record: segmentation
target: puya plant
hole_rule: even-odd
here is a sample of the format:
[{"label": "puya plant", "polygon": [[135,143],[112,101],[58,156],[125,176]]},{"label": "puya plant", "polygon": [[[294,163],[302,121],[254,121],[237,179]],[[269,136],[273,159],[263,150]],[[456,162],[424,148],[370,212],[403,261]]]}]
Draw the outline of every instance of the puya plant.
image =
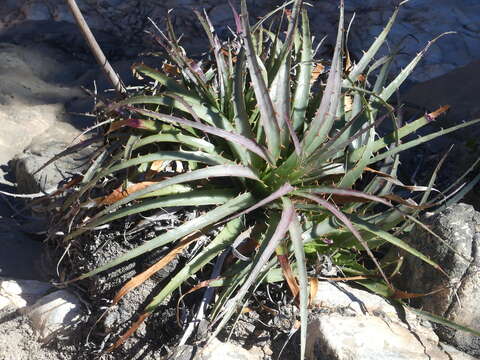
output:
[{"label": "puya plant", "polygon": [[[331,62],[316,62],[306,7],[301,0],[289,1],[251,27],[246,5],[242,0],[240,15],[231,7],[237,30],[232,32],[233,40],[221,42],[206,14],[197,13],[212,48],[202,63],[188,58],[168,19],[166,31],[154,36],[168,57],[160,71],[142,64],[133,65],[135,73],[146,80],[140,92],[104,106],[102,112],[109,126],[105,139],[90,167],[65,201],[63,210],[72,230],[64,237],[65,244],[100,226],[130,216],[148,214],[150,210],[174,207],[196,208],[200,215],[171,230],[166,231],[104,265],[74,279],[79,280],[93,276],[160,247],[170,246],[170,252],[156,264],[131,279],[115,296],[115,305],[128,292],[150,277],[204,235],[208,237],[200,252],[186,263],[153,298],[138,320],[114,346],[118,346],[144,320],[189,279],[214,263],[212,275],[204,279],[192,290],[217,288],[218,295],[209,313],[215,336],[247,301],[250,294],[263,282],[286,281],[301,314],[301,355],[304,359],[309,297],[309,273],[318,255],[328,255],[345,277],[387,297],[400,298],[405,295],[391,284],[392,263],[374,254],[374,250],[391,244],[441,270],[440,266],[400,239],[420,211],[441,202],[430,203],[433,181],[425,187],[403,185],[396,177],[400,153],[442,135],[479,122],[475,120],[402,142],[409,135],[428,124],[445,111],[444,107],[408,123],[398,125],[398,109],[388,102],[425,54],[432,41],[393,77],[389,70],[396,54],[376,58],[399,12],[400,4],[384,29],[357,63],[351,62],[347,50],[343,0],[340,4],[339,25]],[[382,136],[378,127],[382,121],[392,121],[394,132]],[[408,199],[395,195],[395,189],[403,187],[411,193]],[[178,168],[166,171],[167,164],[179,164]],[[98,183],[106,192],[98,196]],[[210,304],[203,301],[202,311]]]}]

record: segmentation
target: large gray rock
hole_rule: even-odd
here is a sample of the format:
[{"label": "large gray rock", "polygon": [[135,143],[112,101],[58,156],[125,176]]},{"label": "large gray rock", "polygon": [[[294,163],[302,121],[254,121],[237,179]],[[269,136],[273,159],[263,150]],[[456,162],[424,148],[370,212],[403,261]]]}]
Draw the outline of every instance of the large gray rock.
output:
[{"label": "large gray rock", "polygon": [[[400,282],[402,289],[416,293],[425,293],[439,289],[444,289],[432,295],[419,298],[413,303],[425,310],[444,317],[457,323],[476,329],[480,329],[480,310],[478,306],[480,295],[480,214],[471,205],[463,204],[456,204],[434,215],[427,216],[423,222],[434,232],[442,238],[448,246],[443,243],[422,228],[417,228],[410,238],[413,246],[441,266],[448,276],[448,278],[435,269],[416,258],[411,256],[406,256],[405,265]],[[458,331],[442,326],[437,326],[437,333],[441,339],[474,356],[480,356],[480,338],[465,332]]]},{"label": "large gray rock", "polygon": [[71,178],[76,175],[81,174],[90,164],[89,160],[94,150],[94,146],[89,146],[61,157],[59,159],[40,170],[47,162],[68,148],[70,144],[61,141],[49,140],[31,144],[22,154],[18,154],[14,159],[15,167],[15,172],[18,190],[21,193],[36,193],[40,191],[47,191],[51,192],[58,187],[61,182]]},{"label": "large gray rock", "polygon": [[[146,48],[150,50],[152,45],[144,30],[155,31],[147,17],[163,26],[163,20],[169,10],[174,8],[171,17],[178,34],[182,34],[182,44],[196,54],[205,51],[206,39],[198,36],[202,31],[191,8],[205,9],[221,37],[229,36],[228,26],[234,29],[234,21],[228,6],[217,0],[156,0],[144,1],[132,0],[118,1],[114,0],[102,1],[76,0],[79,6],[96,35],[110,57],[132,56]],[[395,45],[404,40],[401,54],[395,67],[398,71],[429,41],[441,33],[448,31],[456,31],[456,35],[450,35],[442,39],[432,46],[429,55],[419,66],[410,79],[414,81],[424,81],[446,73],[480,58],[480,2],[473,0],[437,0],[433,7],[431,0],[415,0],[405,4],[393,29],[390,42]],[[42,22],[42,29],[47,29],[49,23],[57,23],[57,27],[75,24],[74,20],[64,0],[39,0],[35,1],[21,0],[15,1],[9,0],[0,10],[0,40],[2,32],[17,40],[16,33],[22,32],[21,25],[28,23]],[[398,0],[345,0],[347,20],[356,15],[349,37],[349,49],[354,57],[361,55],[361,51],[366,50],[388,20]],[[317,40],[328,34],[326,44],[331,46],[334,41],[338,16],[338,1],[317,1],[309,11],[312,21],[312,28]],[[68,46],[85,49],[85,45],[71,29],[47,36],[48,31],[37,32],[35,25],[30,25],[32,30],[30,35],[25,33],[25,37],[43,38],[44,41],[62,43],[62,37],[67,34]],[[249,0],[248,4],[252,22],[278,6],[279,2],[271,0]],[[319,52],[329,51],[326,45]],[[233,1],[237,7],[239,1]],[[14,27],[16,32],[9,32]]]},{"label": "large gray rock", "polygon": [[414,360],[426,359],[447,360],[453,359],[474,360],[471,356],[440,344],[437,336],[428,323],[423,321],[408,310],[403,313],[379,296],[339,283],[320,282],[313,303],[315,307],[308,327],[307,346],[307,358],[311,360],[315,359],[342,360]]},{"label": "large gray rock", "polygon": [[80,77],[82,68],[78,62],[73,61],[67,62],[63,53],[45,46],[33,46],[29,47],[0,43],[0,72],[2,79],[0,83],[0,120],[2,124],[2,135],[0,139],[0,164],[4,165],[17,154],[22,152],[35,139],[66,139],[70,140],[78,134],[83,124],[77,122],[77,118],[68,113],[68,105],[88,97],[77,87],[68,87],[66,82],[75,80],[75,73]]}]

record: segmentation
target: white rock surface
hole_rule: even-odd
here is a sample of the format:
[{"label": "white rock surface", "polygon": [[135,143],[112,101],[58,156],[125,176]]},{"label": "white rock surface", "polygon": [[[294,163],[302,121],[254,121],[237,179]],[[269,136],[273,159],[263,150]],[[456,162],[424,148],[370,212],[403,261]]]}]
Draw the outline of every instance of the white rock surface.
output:
[{"label": "white rock surface", "polygon": [[46,294],[53,289],[52,285],[48,283],[32,280],[19,280],[0,278],[0,310],[18,311],[30,319],[33,328],[41,342],[46,342],[55,334],[60,331],[64,331],[70,328],[81,319],[83,314],[82,305],[77,296],[66,290],[59,290]]},{"label": "white rock surface", "polygon": [[215,338],[204,347],[194,350],[194,347],[189,345],[179,346],[168,358],[168,360],[219,360],[217,359],[226,360],[262,360],[263,356],[260,351],[252,350],[247,350],[237,345],[227,342],[222,342]]},{"label": "white rock surface", "polygon": [[2,125],[2,135],[0,139],[0,164],[4,164],[26,148],[35,139],[67,139],[71,141],[80,131],[70,124],[72,116],[66,111],[66,104],[76,99],[86,98],[85,94],[77,87],[70,87],[60,83],[59,77],[74,72],[75,62],[67,64],[58,52],[48,47],[29,47],[0,43],[0,71],[2,78],[0,85],[0,121]]},{"label": "white rock surface", "polygon": [[344,284],[338,283],[320,282],[314,302],[318,310],[309,324],[307,342],[307,354],[309,359],[352,360],[419,360],[427,359],[444,360],[458,359],[475,360],[470,356],[441,345],[437,337],[428,322],[423,321],[407,310],[403,322],[395,308],[382,298],[362,290],[352,288]]},{"label": "white rock surface", "polygon": [[67,331],[74,325],[81,320],[82,314],[82,305],[77,297],[66,290],[58,290],[43,297],[31,306],[21,309],[21,312],[25,314],[31,320],[33,328],[37,331],[40,341],[47,342],[59,332],[63,332]]},{"label": "white rock surface", "polygon": [[34,280],[17,280],[0,278],[0,310],[8,307],[17,310],[32,305],[51,289],[52,289],[52,285],[47,283]]}]

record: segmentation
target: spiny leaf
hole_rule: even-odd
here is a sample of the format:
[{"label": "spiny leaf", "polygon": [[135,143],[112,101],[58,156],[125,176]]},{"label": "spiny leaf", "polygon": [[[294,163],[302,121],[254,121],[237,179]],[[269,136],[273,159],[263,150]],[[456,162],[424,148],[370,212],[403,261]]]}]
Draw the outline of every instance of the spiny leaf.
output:
[{"label": "spiny leaf", "polygon": [[145,311],[154,311],[158,305],[187,279],[198,271],[235,240],[241,229],[241,218],[237,218],[229,222],[215,238],[196,256],[181,269],[169,282],[152,300],[146,307]]},{"label": "spiny leaf", "polygon": [[236,143],[246,148],[259,156],[268,162],[272,157],[268,151],[260,146],[256,142],[241,135],[230,132],[214,127],[197,123],[192,121],[160,113],[157,112],[129,107],[130,110],[146,116],[152,117],[165,122],[173,124],[180,124],[192,127],[211,134],[224,138],[229,141]]},{"label": "spiny leaf", "polygon": [[300,196],[313,200],[333,214],[337,218],[344,224],[360,243],[374,263],[387,284],[392,288],[393,288],[377,260],[371,251],[368,245],[357,230],[352,223],[343,212],[334,205],[329,202],[314,195],[303,193],[299,193]]},{"label": "spiny leaf", "polygon": [[362,57],[358,63],[354,65],[353,69],[350,72],[348,78],[344,80],[344,85],[347,85],[348,82],[354,82],[357,80],[358,76],[362,74],[368,65],[372,60],[385,41],[397,17],[400,8],[400,4],[394,11],[387,24],[379,35],[375,40],[368,50]]},{"label": "spiny leaf", "polygon": [[[305,357],[307,332],[308,318],[309,291],[305,255],[303,246],[302,231],[301,226],[298,220],[295,210],[289,228],[289,232],[293,247],[298,271],[299,283],[299,302],[301,325],[301,359]],[[290,200],[287,198],[283,198],[286,205]]]},{"label": "spiny leaf", "polygon": [[122,208],[98,218],[88,223],[88,228],[94,228],[100,225],[128,216],[142,213],[150,210],[159,209],[164,209],[174,207],[178,207],[216,205],[222,204],[235,197],[236,192],[228,189],[198,190],[194,190],[190,187],[181,185],[174,185],[152,193],[148,194],[141,198],[149,196],[155,197],[155,199],[140,202],[131,206]]},{"label": "spiny leaf", "polygon": [[351,218],[352,223],[356,225],[356,226],[381,238],[401,249],[420,259],[433,267],[441,272],[445,274],[443,270],[439,265],[429,258],[406,243],[402,240],[394,236],[388,232],[379,228],[373,224],[367,222],[356,216],[352,215]]},{"label": "spiny leaf", "polygon": [[248,20],[248,12],[247,12],[245,0],[242,0],[242,14],[241,16],[243,31],[241,35],[244,45],[250,77],[251,77],[255,93],[261,116],[260,117],[263,129],[264,129],[269,150],[273,157],[272,161],[275,160],[279,157],[280,151],[280,131],[279,122],[274,111],[273,105],[259,66],[257,56],[254,49],[250,27]]},{"label": "spiny leaf", "polygon": [[322,144],[329,133],[334,120],[339,102],[341,90],[342,70],[341,57],[343,41],[344,11],[344,1],[340,0],[340,13],[337,37],[331,68],[325,89],[322,96],[322,100],[316,114],[309,127],[302,144],[304,148],[305,156],[309,156]]},{"label": "spiny leaf", "polygon": [[311,80],[313,64],[312,44],[309,25],[307,10],[302,10],[302,47],[300,67],[298,75],[293,104],[292,116],[293,128],[294,130],[298,130],[304,123],[309,100],[311,84]]},{"label": "spiny leaf", "polygon": [[252,194],[245,193],[208,212],[207,213],[185,223],[178,227],[173,231],[169,231],[156,237],[116,258],[108,263],[80,276],[72,281],[84,279],[90,277],[120,264],[164,245],[172,242],[189,235],[207,226],[215,223],[225,217],[237,211],[248,207],[254,200]]},{"label": "spiny leaf", "polygon": [[180,241],[178,245],[173,248],[170,252],[163,257],[157,262],[146,270],[131,279],[117,292],[112,301],[113,305],[117,304],[126,294],[140,285],[175,259],[175,257],[185,249],[189,245],[193,242],[196,241],[201,234],[200,233],[196,233]]},{"label": "spiny leaf", "polygon": [[284,237],[288,230],[290,224],[294,215],[294,208],[292,204],[285,204],[283,208],[280,221],[277,226],[274,233],[270,239],[268,239],[268,243],[256,260],[252,270],[237,293],[231,301],[225,306],[223,318],[217,326],[212,336],[212,337],[216,336],[225,325],[231,317],[243,300],[243,299],[247,292],[257,279],[264,266],[268,261],[278,245],[281,239]]}]

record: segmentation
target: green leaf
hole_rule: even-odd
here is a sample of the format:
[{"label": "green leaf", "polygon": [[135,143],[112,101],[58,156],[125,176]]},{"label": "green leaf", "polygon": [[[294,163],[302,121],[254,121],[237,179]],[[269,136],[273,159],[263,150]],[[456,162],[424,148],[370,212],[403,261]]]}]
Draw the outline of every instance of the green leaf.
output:
[{"label": "green leaf", "polygon": [[413,71],[417,65],[424,56],[432,44],[434,44],[437,40],[446,35],[450,34],[454,34],[454,32],[445,32],[432,40],[428,42],[424,49],[418,53],[415,57],[397,76],[387,87],[383,89],[379,96],[385,101],[386,101],[392,96],[394,92],[398,90],[401,85]]},{"label": "green leaf", "polygon": [[397,17],[401,5],[398,5],[389,20],[386,26],[375,40],[368,50],[362,57],[358,63],[354,65],[353,69],[351,70],[348,78],[344,80],[344,85],[347,85],[356,81],[359,75],[361,75],[372,60],[374,58],[378,51],[384,43]]},{"label": "green leaf", "polygon": [[160,247],[184,237],[215,223],[226,217],[251,205],[255,198],[249,193],[245,193],[208,212],[207,213],[185,223],[175,229],[158,236],[131,250],[104,265],[97,268],[87,273],[80,276],[78,280],[87,278],[109,269],[129,260]]},{"label": "green leaf", "polygon": [[304,125],[306,113],[310,98],[311,79],[313,66],[313,62],[312,41],[310,31],[308,16],[306,10],[302,10],[302,47],[300,67],[298,74],[297,81],[293,103],[292,121],[294,130],[298,130]]},{"label": "green leaf", "polygon": [[[192,171],[172,177],[133,193],[109,206],[95,215],[89,222],[92,222],[104,215],[134,200],[139,199],[149,194],[172,185],[178,184],[215,177],[232,177],[249,178],[259,180],[256,174],[250,169],[246,167],[235,165],[218,165]],[[82,227],[65,236],[65,241],[68,241],[85,232],[88,229]]]},{"label": "green leaf", "polygon": [[180,143],[180,144],[210,153],[215,153],[215,146],[211,143],[203,139],[178,133],[161,133],[144,137],[134,144],[133,149],[135,150],[147,145],[154,143],[162,143],[167,142]]},{"label": "green leaf", "polygon": [[342,0],[340,6],[340,15],[336,42],[332,64],[324,93],[323,92],[322,100],[315,116],[310,125],[302,143],[304,150],[305,156],[309,156],[322,144],[329,134],[332,127],[340,100],[341,95],[342,73],[342,54],[344,30],[344,5]]},{"label": "green leaf", "polygon": [[475,124],[480,122],[480,119],[475,119],[449,128],[440,130],[429,134],[414,140],[401,144],[390,150],[384,152],[370,159],[369,164],[372,164],[378,161],[382,160],[386,158],[394,155],[405,150],[416,146],[452,132]]},{"label": "green leaf", "polygon": [[[304,359],[305,355],[307,334],[308,316],[308,302],[309,292],[308,279],[302,234],[302,230],[295,210],[289,227],[289,231],[295,256],[298,273],[300,294],[299,292],[300,308],[301,330],[301,359]],[[293,206],[288,198],[283,198],[284,202],[287,206]]]},{"label": "green leaf", "polygon": [[209,165],[234,165],[231,161],[218,155],[205,153],[198,151],[193,152],[189,151],[161,151],[136,157],[104,170],[101,174],[103,176],[134,166],[146,163],[149,163],[160,160],[169,160],[190,161],[197,162]]},{"label": "green leaf", "polygon": [[443,271],[439,265],[429,258],[406,243],[402,240],[398,238],[386,231],[381,229],[373,224],[363,220],[355,215],[350,216],[351,221],[354,225],[360,229],[364,230],[373,234],[379,237],[414,256],[420,259],[438,270]]},{"label": "green leaf", "polygon": [[240,217],[229,222],[215,238],[196,256],[184,266],[152,300],[145,308],[145,312],[153,312],[163,301],[167,297],[176,289],[182,285],[187,279],[195,274],[215,257],[219,255],[227,246],[231,245],[240,232],[242,226]]},{"label": "green leaf", "polygon": [[253,140],[238,134],[220,129],[212,126],[204,125],[199,123],[184,119],[152,111],[134,108],[129,108],[130,110],[171,124],[176,124],[176,123],[188,126],[210,134],[215,135],[242,146],[264,159],[264,160],[268,161],[273,158],[268,151],[259,145]]},{"label": "green leaf", "polygon": [[[172,186],[147,195],[158,197],[158,198],[142,202],[131,206],[122,208],[112,213],[106,215],[88,223],[88,228],[94,228],[98,226],[124,217],[142,213],[154,209],[161,209],[173,207],[179,207],[215,205],[222,204],[232,199],[236,195],[234,191],[226,189],[204,190],[194,190],[184,187],[180,189],[180,193],[175,194],[179,185]],[[168,195],[160,194],[163,190],[167,190],[170,194]]]},{"label": "green leaf", "polygon": [[250,77],[251,77],[260,113],[261,124],[265,132],[268,148],[272,155],[274,161],[280,156],[280,132],[279,123],[273,107],[272,101],[269,95],[267,87],[261,73],[261,71],[254,48],[252,40],[252,35],[250,30],[250,26],[248,22],[248,13],[246,9],[246,5],[245,0],[242,0],[242,21],[243,31],[241,35],[244,45]]},{"label": "green leaf", "polygon": [[401,304],[414,313],[423,318],[429,321],[442,325],[458,330],[467,332],[476,336],[480,336],[480,330],[473,329],[463,325],[461,325],[437,315],[418,309],[413,308],[406,305],[402,302]]},{"label": "green leaf", "polygon": [[294,215],[294,208],[292,203],[283,205],[283,208],[280,221],[277,226],[274,233],[263,250],[254,261],[252,270],[243,284],[234,297],[225,307],[224,314],[222,319],[215,329],[212,337],[216,336],[225,325],[242,302],[244,297],[250,288],[257,280],[265,265],[269,260],[276,248],[287,232]]}]

